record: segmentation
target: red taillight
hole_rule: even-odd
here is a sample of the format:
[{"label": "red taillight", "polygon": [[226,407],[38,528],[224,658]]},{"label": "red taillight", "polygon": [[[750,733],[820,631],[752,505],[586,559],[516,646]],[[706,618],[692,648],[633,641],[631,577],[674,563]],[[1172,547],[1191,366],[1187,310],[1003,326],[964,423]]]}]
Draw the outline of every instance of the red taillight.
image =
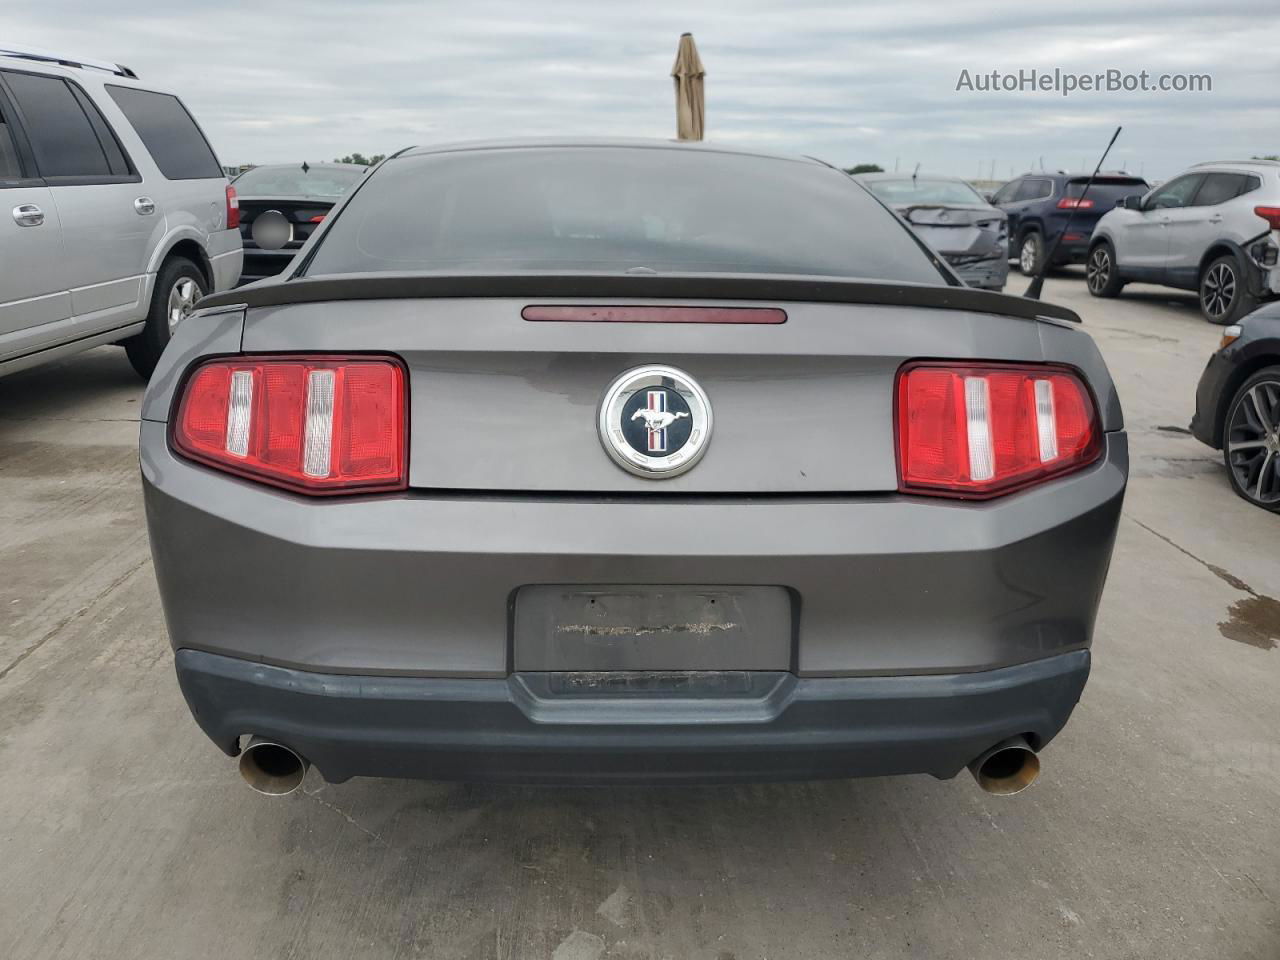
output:
[{"label": "red taillight", "polygon": [[1102,439],[1092,396],[1078,375],[1068,369],[1050,366],[980,365],[956,366],[940,363],[921,363],[905,366],[899,373],[896,415],[900,486],[903,492],[981,499],[1001,494],[1077,469],[1098,459]]},{"label": "red taillight", "polygon": [[239,202],[236,190],[232,185],[228,184],[225,191],[226,201],[226,229],[233,229],[238,228],[240,224],[240,213]]},{"label": "red taillight", "polygon": [[318,215],[311,217],[309,222],[313,224],[317,224],[322,223],[325,219],[327,215]]},{"label": "red taillight", "polygon": [[1268,222],[1270,229],[1275,230],[1280,230],[1280,207],[1266,206],[1256,206],[1254,209],[1255,214]]},{"label": "red taillight", "polygon": [[1087,198],[1081,199],[1077,198],[1063,197],[1057,202],[1057,209],[1089,209],[1094,205],[1094,201]]},{"label": "red taillight", "polygon": [[189,458],[227,472],[309,494],[359,493],[407,488],[405,375],[401,362],[389,357],[294,357],[251,357],[216,359],[199,366],[187,381],[172,425],[174,449]]}]

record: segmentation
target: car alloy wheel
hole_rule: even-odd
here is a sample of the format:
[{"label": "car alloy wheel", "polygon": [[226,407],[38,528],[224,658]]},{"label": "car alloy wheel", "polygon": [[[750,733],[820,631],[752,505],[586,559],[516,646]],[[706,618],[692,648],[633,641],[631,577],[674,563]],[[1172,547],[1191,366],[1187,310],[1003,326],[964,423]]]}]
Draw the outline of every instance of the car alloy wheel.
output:
[{"label": "car alloy wheel", "polygon": [[1206,315],[1213,320],[1227,316],[1235,299],[1237,287],[1236,273],[1227,262],[1220,262],[1213,265],[1206,274],[1202,283],[1201,296],[1202,306]]},{"label": "car alloy wheel", "polygon": [[168,328],[170,335],[176,330],[177,326],[191,314],[202,293],[195,281],[188,277],[180,277],[173,285],[168,296],[167,311]]},{"label": "car alloy wheel", "polygon": [[1032,275],[1036,270],[1039,259],[1039,252],[1040,242],[1039,235],[1033,232],[1028,234],[1024,239],[1021,246],[1019,256],[1019,266],[1022,273],[1026,275]]},{"label": "car alloy wheel", "polygon": [[1111,275],[1111,262],[1108,250],[1104,244],[1100,244],[1092,252],[1086,265],[1086,277],[1089,290],[1096,295],[1101,293],[1106,287]]},{"label": "car alloy wheel", "polygon": [[1273,509],[1280,506],[1280,379],[1262,379],[1249,386],[1237,399],[1232,409],[1225,438],[1226,459],[1237,488],[1252,502]]}]

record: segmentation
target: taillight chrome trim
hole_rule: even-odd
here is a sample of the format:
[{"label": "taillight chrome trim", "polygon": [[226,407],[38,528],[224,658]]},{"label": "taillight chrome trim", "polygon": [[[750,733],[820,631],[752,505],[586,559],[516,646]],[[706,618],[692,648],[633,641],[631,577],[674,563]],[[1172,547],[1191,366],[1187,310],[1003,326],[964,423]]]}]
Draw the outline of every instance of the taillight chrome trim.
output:
[{"label": "taillight chrome trim", "polygon": [[[893,387],[893,421],[894,451],[899,493],[914,496],[971,501],[985,501],[1008,496],[1087,469],[1095,465],[1105,454],[1106,441],[1101,419],[1101,408],[1092,386],[1083,371],[1069,364],[1028,361],[1009,361],[925,359],[913,359],[901,365],[896,372]],[[967,377],[975,374],[1019,372],[1027,374],[1062,375],[1074,379],[1081,387],[1090,407],[1090,443],[1081,457],[1006,484],[984,489],[960,489],[937,485],[912,484],[905,481],[903,457],[903,391],[909,372],[922,368],[942,370]],[[1036,426],[1038,431],[1042,429],[1042,414],[1037,403]]]},{"label": "taillight chrome trim", "polygon": [[[168,447],[175,456],[224,475],[308,497],[347,497],[402,492],[408,489],[409,461],[411,438],[411,404],[409,369],[402,357],[386,353],[304,353],[255,353],[215,354],[202,357],[185,369],[174,390],[166,427]],[[185,446],[177,433],[190,384],[201,371],[213,365],[274,363],[322,363],[329,364],[381,362],[397,368],[402,405],[401,420],[400,476],[394,481],[323,487],[292,483],[253,469],[241,468],[224,460],[213,458]]]}]

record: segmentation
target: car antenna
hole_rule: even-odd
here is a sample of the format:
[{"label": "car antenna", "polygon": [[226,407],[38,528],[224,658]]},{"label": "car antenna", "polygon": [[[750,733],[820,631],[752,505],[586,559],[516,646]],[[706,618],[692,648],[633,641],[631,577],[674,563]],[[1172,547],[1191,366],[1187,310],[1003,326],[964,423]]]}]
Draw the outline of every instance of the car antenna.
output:
[{"label": "car antenna", "polygon": [[310,168],[306,161],[304,160],[301,166],[301,171],[305,174],[309,173]]},{"label": "car antenna", "polygon": [[913,170],[912,177],[913,184],[915,183],[920,165],[922,165],[918,161]]},{"label": "car antenna", "polygon": [[1076,210],[1087,195],[1089,188],[1097,177],[1108,154],[1120,134],[1122,127],[1118,126],[1099,160],[1095,169],[1086,182],[1077,203],[1070,208],[1065,224],[1056,237],[1051,247],[1044,257],[1039,269],[1024,293],[1024,297],[1038,300],[1050,265],[1057,250],[1070,225]]}]

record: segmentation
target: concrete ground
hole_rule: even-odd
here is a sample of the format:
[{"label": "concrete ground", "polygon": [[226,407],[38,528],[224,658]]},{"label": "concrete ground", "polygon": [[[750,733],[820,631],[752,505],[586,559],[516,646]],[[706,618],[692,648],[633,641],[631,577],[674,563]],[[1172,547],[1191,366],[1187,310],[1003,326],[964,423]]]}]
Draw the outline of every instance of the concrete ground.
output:
[{"label": "concrete ground", "polygon": [[0,381],[0,959],[177,960],[190,957],[667,958],[1253,958],[1280,958],[1280,604],[1280,520],[1232,496],[1219,457],[1182,432],[1192,413],[1194,384],[1220,333],[1199,319],[1192,297],[1134,286],[1118,302],[1091,301],[1078,274],[1050,280],[1046,295],[1080,310],[1119,380],[1131,437],[1134,471],[1095,642],[1095,672],[1072,722],[1045,754],[1042,782],[1017,799],[987,797],[966,777],[706,788],[545,789],[362,780],[328,787],[312,772],[300,794],[274,801],[252,794],[190,719],[177,687],[147,550],[134,449],[140,387],[120,350],[106,349]]}]

